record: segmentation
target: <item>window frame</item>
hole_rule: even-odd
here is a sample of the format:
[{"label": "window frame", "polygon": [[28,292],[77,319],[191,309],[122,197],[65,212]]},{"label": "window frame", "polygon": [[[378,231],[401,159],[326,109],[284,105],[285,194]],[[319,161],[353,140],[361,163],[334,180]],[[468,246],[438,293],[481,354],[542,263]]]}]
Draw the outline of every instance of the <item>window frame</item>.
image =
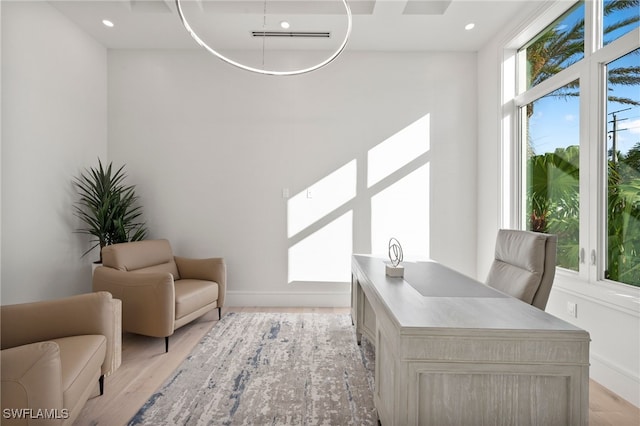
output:
[{"label": "window frame", "polygon": [[589,277],[590,281],[596,282],[601,281],[622,286],[640,288],[639,287],[605,278],[607,245],[607,181],[608,177],[607,162],[607,96],[607,65],[639,48],[640,48],[640,28],[636,28],[593,53],[592,74],[598,84],[597,89],[592,91],[594,96],[591,103],[593,117],[597,118],[592,123],[588,133],[590,137],[589,147],[597,146],[597,155],[592,155],[597,164],[590,164],[597,172],[594,177],[597,181],[589,189],[592,194],[597,194],[597,204],[592,206],[593,211],[597,213],[593,219],[597,223],[591,223],[590,227],[599,238],[592,244],[601,255],[596,256],[596,261],[595,269]]},{"label": "window frame", "polygon": [[[580,217],[579,246],[582,253],[578,272],[557,267],[557,275],[572,281],[576,280],[640,298],[640,287],[605,279],[607,231],[607,207],[606,116],[607,64],[627,54],[640,47],[640,28],[635,28],[603,47],[602,21],[602,0],[585,1],[585,24],[584,57],[574,64],[528,90],[520,70],[523,65],[518,59],[518,50],[540,32],[580,1],[568,2],[557,2],[541,10],[536,19],[505,44],[503,51],[502,77],[501,170],[501,226],[523,229],[526,206],[524,195],[526,182],[522,138],[524,124],[520,118],[520,108],[577,79],[580,85]],[[595,256],[592,263],[592,252]]]}]

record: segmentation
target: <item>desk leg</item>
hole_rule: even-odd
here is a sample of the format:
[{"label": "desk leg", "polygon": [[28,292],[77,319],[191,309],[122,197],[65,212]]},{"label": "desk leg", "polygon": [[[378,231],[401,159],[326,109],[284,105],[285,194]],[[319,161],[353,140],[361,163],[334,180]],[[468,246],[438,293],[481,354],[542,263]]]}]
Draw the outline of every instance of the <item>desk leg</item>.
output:
[{"label": "desk leg", "polygon": [[359,288],[359,284],[355,275],[352,274],[351,285],[351,300],[350,313],[352,325],[355,326],[356,338],[358,346],[361,344],[361,334],[359,325],[358,321],[359,309],[359,299],[358,295],[360,290]]}]

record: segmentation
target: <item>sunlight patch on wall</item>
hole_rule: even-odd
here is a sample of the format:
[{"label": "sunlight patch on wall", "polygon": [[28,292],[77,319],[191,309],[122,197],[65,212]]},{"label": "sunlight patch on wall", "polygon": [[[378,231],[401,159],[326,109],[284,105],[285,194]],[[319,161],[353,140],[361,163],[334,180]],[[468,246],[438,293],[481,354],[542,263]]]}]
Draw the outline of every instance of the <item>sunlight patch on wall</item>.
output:
[{"label": "sunlight patch on wall", "polygon": [[355,159],[294,196],[288,200],[288,236],[292,237],[350,200],[356,196],[356,178],[357,168]]},{"label": "sunlight patch on wall", "polygon": [[425,164],[372,197],[371,204],[371,231],[372,253],[386,257],[389,239],[393,237],[399,240],[403,248],[405,259],[428,258],[430,254],[429,245],[429,226],[430,222],[429,211],[429,191],[430,185],[429,164]]},{"label": "sunlight patch on wall", "polygon": [[351,210],[291,247],[288,254],[289,261],[288,282],[300,281],[315,282],[350,282],[350,276],[352,245],[352,221],[353,213]]},{"label": "sunlight patch on wall", "polygon": [[372,186],[379,182],[386,177],[395,172],[430,149],[430,114],[427,114],[398,132],[368,151],[368,175],[367,179],[368,187]]},{"label": "sunlight patch on wall", "polygon": [[[394,236],[401,242],[407,259],[428,258],[430,245],[429,224],[430,170],[429,166],[430,134],[430,115],[426,114],[371,149],[367,154],[366,165],[354,159],[289,199],[287,205],[287,232],[289,240],[288,259],[288,283],[350,282],[351,260],[354,245],[353,220],[370,227],[371,247],[365,250],[386,257],[389,239]],[[363,181],[358,194],[358,167],[366,167],[366,188]]]}]

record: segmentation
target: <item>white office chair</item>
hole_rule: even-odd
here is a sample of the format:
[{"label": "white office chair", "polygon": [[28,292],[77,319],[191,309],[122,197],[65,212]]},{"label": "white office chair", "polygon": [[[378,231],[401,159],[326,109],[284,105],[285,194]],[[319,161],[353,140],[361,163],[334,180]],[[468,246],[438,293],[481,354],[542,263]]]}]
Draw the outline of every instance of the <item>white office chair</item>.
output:
[{"label": "white office chair", "polygon": [[544,311],[547,303],[555,275],[556,263],[557,235],[546,234],[527,231],[501,229],[498,233],[495,252],[495,258],[486,280],[486,284],[502,292],[517,298]]}]

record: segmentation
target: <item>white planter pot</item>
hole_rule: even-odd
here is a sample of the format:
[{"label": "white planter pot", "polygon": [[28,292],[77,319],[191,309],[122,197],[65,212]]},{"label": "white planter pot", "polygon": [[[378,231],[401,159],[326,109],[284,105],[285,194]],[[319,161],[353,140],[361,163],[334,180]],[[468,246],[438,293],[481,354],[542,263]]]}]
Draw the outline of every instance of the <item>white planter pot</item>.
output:
[{"label": "white planter pot", "polygon": [[92,265],[92,277],[94,272],[97,267],[102,266],[102,263],[98,261],[97,262],[93,262]]}]

